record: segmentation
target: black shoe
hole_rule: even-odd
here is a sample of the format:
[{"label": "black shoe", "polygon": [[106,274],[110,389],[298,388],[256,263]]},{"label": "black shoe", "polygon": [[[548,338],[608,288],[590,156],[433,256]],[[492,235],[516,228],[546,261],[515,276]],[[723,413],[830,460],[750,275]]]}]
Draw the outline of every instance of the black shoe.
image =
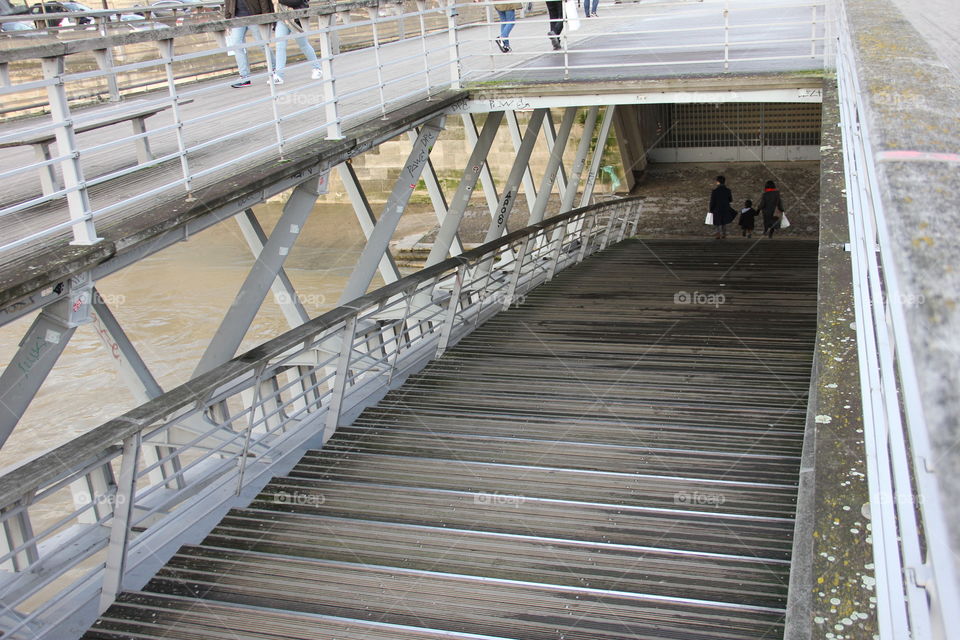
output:
[{"label": "black shoe", "polygon": [[495,39],[496,46],[497,45],[501,52],[507,53],[508,49],[508,48],[504,43],[502,39],[498,37],[498,38]]},{"label": "black shoe", "polygon": [[561,48],[560,38],[556,36],[551,36],[550,39],[552,46],[554,50],[561,50],[562,46]]},{"label": "black shoe", "polygon": [[508,45],[505,45],[503,50],[504,50],[505,53],[509,53],[512,52],[512,48]]},{"label": "black shoe", "polygon": [[247,80],[241,80],[237,82],[230,85],[233,88],[239,88],[246,87],[251,85],[251,81],[249,79]]}]

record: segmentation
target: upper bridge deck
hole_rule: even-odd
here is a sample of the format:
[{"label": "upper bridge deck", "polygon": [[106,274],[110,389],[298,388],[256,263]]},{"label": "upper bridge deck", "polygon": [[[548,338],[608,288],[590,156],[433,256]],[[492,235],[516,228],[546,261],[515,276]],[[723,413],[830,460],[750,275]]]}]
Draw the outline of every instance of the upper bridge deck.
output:
[{"label": "upper bridge deck", "polygon": [[[513,53],[504,56],[492,44],[496,24],[489,6],[474,3],[382,16],[374,2],[339,3],[306,11],[325,79],[311,82],[305,66],[292,68],[285,85],[270,85],[264,59],[249,88],[231,89],[235,76],[222,73],[227,51],[218,40],[232,24],[266,24],[274,18],[210,21],[147,32],[26,44],[0,51],[0,60],[13,82],[1,91],[9,104],[32,92],[51,105],[51,116],[9,121],[0,126],[0,144],[41,132],[60,133],[48,159],[38,161],[30,145],[1,149],[3,189],[0,198],[0,307],[35,308],[35,293],[99,264],[94,280],[150,252],[213,224],[433,118],[447,114],[555,106],[680,101],[819,101],[822,81],[814,71],[823,69],[826,15],[822,1],[779,1],[775,2],[671,2],[608,4],[598,18],[581,19],[579,30],[565,29],[561,52],[550,51],[543,12],[519,19],[511,38]],[[67,134],[68,128],[146,106],[166,107],[146,122],[147,133],[130,136],[126,124]],[[39,175],[48,170],[63,178],[59,191],[42,193]],[[107,97],[112,91],[124,97],[120,104],[89,107],[91,94]],[[135,140],[148,137],[153,159],[137,161]],[[103,70],[90,60],[93,52],[110,52],[112,64]],[[37,59],[45,56],[61,68],[42,70]],[[150,82],[159,88],[146,92],[124,88]],[[204,68],[222,71],[213,79],[203,79]],[[168,75],[182,77],[176,86],[165,87]],[[251,46],[254,62],[263,47]]]}]

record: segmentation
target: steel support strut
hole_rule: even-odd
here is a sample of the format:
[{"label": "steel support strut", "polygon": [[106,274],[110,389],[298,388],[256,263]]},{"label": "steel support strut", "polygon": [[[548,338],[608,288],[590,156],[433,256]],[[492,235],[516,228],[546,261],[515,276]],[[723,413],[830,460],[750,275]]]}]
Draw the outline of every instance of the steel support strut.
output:
[{"label": "steel support strut", "polygon": [[45,307],[36,318],[20,343],[18,350],[0,376],[0,448],[4,444],[40,388],[79,325],[89,321],[90,300],[92,295],[90,285],[84,285],[69,296]]},{"label": "steel support strut", "polygon": [[565,213],[571,209],[580,183],[585,165],[586,157],[589,152],[596,124],[599,107],[591,106],[588,110],[582,134],[575,156],[566,188],[561,198],[560,213]]},{"label": "steel support strut", "polygon": [[[449,208],[436,172],[433,165],[432,160],[428,157],[426,166],[423,173],[423,179],[429,195],[439,224],[442,226],[445,219],[449,213]],[[452,241],[451,247],[455,255],[463,252],[463,247],[459,238],[455,235]],[[415,144],[418,132],[412,129],[407,133],[411,141]]]},{"label": "steel support strut", "polygon": [[[366,196],[350,163],[346,162],[337,166],[338,172],[353,206],[355,213],[364,235],[369,241],[377,222]],[[390,252],[385,252],[380,261],[378,267],[382,278],[386,284],[394,282],[400,278],[400,273]]]},{"label": "steel support strut", "polygon": [[[552,153],[559,139],[559,135],[554,126],[553,114],[552,110],[548,110],[545,119],[545,125],[543,131],[547,147],[548,153]],[[561,161],[554,175],[560,194],[565,191],[567,182],[565,168]],[[566,109],[576,108],[567,106]],[[562,147],[567,143],[561,143]]]},{"label": "steel support strut", "polygon": [[586,206],[590,203],[602,159],[603,152],[606,145],[606,141],[612,123],[615,110],[615,105],[610,105],[606,107],[595,149],[579,206],[581,207]]},{"label": "steel support strut", "polygon": [[446,216],[439,230],[425,266],[436,264],[446,259],[465,211],[469,203],[478,179],[483,175],[484,171],[489,172],[486,168],[486,158],[501,123],[503,112],[492,112],[488,115],[482,131],[476,141]]},{"label": "steel support strut", "polygon": [[445,116],[440,116],[427,123],[422,129],[386,203],[384,211],[371,234],[354,270],[347,283],[338,304],[343,305],[365,294],[372,281],[378,265],[388,249],[390,240],[425,167],[432,147],[444,127]]},{"label": "steel support strut", "polygon": [[319,176],[313,176],[293,190],[281,216],[263,250],[255,262],[235,299],[193,373],[193,377],[209,371],[232,358],[235,354],[281,269],[317,199]]},{"label": "steel support strut", "polygon": [[498,205],[496,218],[492,220],[484,241],[489,242],[500,237],[506,225],[515,202],[520,183],[524,176],[529,172],[528,163],[545,115],[546,109],[538,109],[533,112],[519,148]]},{"label": "steel support strut", "polygon": [[[275,298],[291,328],[299,326],[310,319],[309,315],[301,303],[293,285],[283,268],[281,268],[271,286]],[[261,255],[268,240],[266,235],[253,210],[248,208],[245,212],[236,217],[237,222],[244,237],[254,256],[257,257]]]},{"label": "steel support strut", "polygon": [[[542,178],[536,199],[532,208],[528,224],[535,224],[542,221],[553,189],[554,181],[559,177],[563,156],[577,111],[577,107],[568,107],[565,111],[559,131],[554,141],[544,174]],[[566,184],[558,185],[563,194],[566,190]]]},{"label": "steel support strut", "polygon": [[[496,216],[496,209],[499,199],[491,172],[488,163],[485,161],[479,165],[480,180],[492,219]],[[474,147],[479,143],[479,137],[473,114],[462,114],[462,119],[464,126],[467,141]],[[503,112],[491,112],[488,117],[494,113],[499,113],[502,120]]]},{"label": "steel support strut", "polygon": [[[527,202],[528,211],[532,212],[533,204],[537,194],[528,162],[525,161],[523,166],[522,181]],[[512,111],[506,112],[508,126],[516,153],[519,154],[523,140],[516,112]],[[544,118],[548,109],[541,109]]]}]

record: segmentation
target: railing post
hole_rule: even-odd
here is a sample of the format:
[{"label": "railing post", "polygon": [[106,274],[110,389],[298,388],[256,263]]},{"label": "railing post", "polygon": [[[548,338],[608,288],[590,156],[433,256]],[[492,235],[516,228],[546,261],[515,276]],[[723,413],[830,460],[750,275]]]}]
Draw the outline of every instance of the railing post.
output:
[{"label": "railing post", "polygon": [[456,0],[447,0],[447,18],[448,22],[447,26],[449,43],[450,67],[450,87],[453,89],[462,89],[462,83],[460,61],[459,39],[457,31],[457,27],[456,18],[458,15]]},{"label": "railing post", "polygon": [[552,240],[554,245],[552,249],[550,259],[547,276],[547,281],[551,280],[555,277],[564,241],[566,240],[568,223],[560,223],[555,230]]},{"label": "railing post", "polygon": [[725,0],[723,13],[724,23],[724,71],[729,70],[729,50],[730,40],[729,35],[730,30],[729,17],[729,0]]},{"label": "railing post", "polygon": [[121,98],[117,79],[116,75],[113,71],[113,60],[112,49],[108,48],[97,49],[93,52],[98,66],[100,70],[105,72],[109,95],[110,102],[119,102]]},{"label": "railing post", "polygon": [[410,316],[412,300],[416,290],[411,291],[405,291],[403,294],[405,301],[403,316],[396,327],[395,336],[394,352],[390,360],[387,381],[387,385],[391,384],[399,358],[401,346],[402,336],[407,332],[406,323]]},{"label": "railing post", "polygon": [[596,218],[596,214],[595,212],[590,215],[585,227],[581,227],[581,244],[576,263],[580,263],[585,259],[593,228],[595,226]]},{"label": "railing post", "polygon": [[100,614],[114,602],[117,595],[122,591],[130,540],[131,524],[136,492],[137,471],[141,446],[141,432],[138,431],[124,440],[118,486],[114,501],[111,530],[108,546],[99,609]]},{"label": "railing post", "polygon": [[527,254],[531,245],[538,234],[532,233],[525,239],[515,260],[515,267],[503,300],[503,309],[507,310],[511,305],[517,289]]},{"label": "railing post", "polygon": [[333,40],[332,26],[335,18],[335,14],[318,15],[318,21],[321,32],[320,46],[321,50],[321,66],[323,77],[322,84],[326,106],[327,136],[327,140],[338,140],[343,138],[338,110],[338,99],[336,91],[336,84],[333,66],[334,45]]},{"label": "railing post", "polygon": [[465,262],[458,267],[455,275],[454,286],[450,294],[450,299],[448,304],[439,342],[436,357],[441,357],[448,347],[456,317],[457,306],[459,306],[463,283],[466,273],[467,266]]},{"label": "railing post", "polygon": [[378,10],[375,6],[367,9],[371,25],[373,41],[373,47],[377,73],[377,79],[379,96],[381,107],[382,119],[386,119],[386,102],[384,92],[383,67],[381,56],[378,26]]},{"label": "railing post", "polygon": [[630,236],[635,236],[637,232],[639,225],[641,214],[642,216],[643,208],[642,202],[636,205],[636,209],[635,213],[632,217],[632,222],[631,227]]},{"label": "railing post", "polygon": [[184,133],[184,125],[180,107],[175,75],[173,66],[174,48],[174,40],[171,38],[158,41],[157,45],[165,70],[173,117],[176,128],[176,136],[181,169],[184,179],[185,189],[189,195],[192,189],[192,176],[187,155],[187,148]]},{"label": "railing post", "polygon": [[103,239],[97,236],[92,216],[86,185],[83,177],[77,145],[63,77],[65,70],[65,61],[63,55],[51,58],[42,58],[42,67],[44,79],[51,82],[47,88],[52,120],[58,123],[55,134],[60,155],[68,157],[61,165],[69,213],[73,223],[74,245],[92,245]]},{"label": "railing post", "polygon": [[425,13],[427,9],[426,0],[416,0],[416,4],[419,18],[420,38],[423,56],[425,81],[425,86],[427,94],[427,100],[430,100],[431,85],[429,57],[429,52],[426,41],[427,35],[425,20]]},{"label": "railing post", "polygon": [[357,313],[353,313],[345,323],[342,333],[341,350],[334,378],[324,435],[324,440],[333,435],[339,425],[349,368],[357,326]]},{"label": "railing post", "polygon": [[605,249],[608,245],[612,231],[615,214],[613,211],[608,211],[608,218],[607,222],[600,246],[600,250]]},{"label": "railing post", "polygon": [[811,6],[812,15],[811,20],[811,58],[815,60],[816,56],[817,23],[818,6],[815,4]]},{"label": "railing post", "polygon": [[[5,517],[2,522],[2,539],[0,539],[0,555],[13,552],[11,557],[0,564],[0,568],[9,571],[22,571],[38,560],[39,556],[35,543],[30,542],[34,537],[32,525],[27,508],[33,497],[32,491],[10,507],[3,509]],[[17,511],[13,514],[6,515],[11,511]],[[25,547],[17,551],[13,551],[20,547]]]}]

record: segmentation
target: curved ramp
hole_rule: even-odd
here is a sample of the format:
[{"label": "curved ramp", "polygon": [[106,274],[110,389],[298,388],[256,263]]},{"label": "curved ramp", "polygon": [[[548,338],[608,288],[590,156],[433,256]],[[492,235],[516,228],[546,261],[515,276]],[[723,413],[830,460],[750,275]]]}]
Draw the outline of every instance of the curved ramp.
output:
[{"label": "curved ramp", "polygon": [[200,545],[186,545],[141,591],[124,593],[84,638],[295,639],[311,640],[472,638],[559,639],[749,639],[782,637],[797,481],[816,324],[817,244],[803,241],[631,241],[620,243],[536,290],[517,308],[494,318],[348,427],[342,427],[322,451],[309,451],[288,477],[275,478],[248,508],[233,510]]}]

